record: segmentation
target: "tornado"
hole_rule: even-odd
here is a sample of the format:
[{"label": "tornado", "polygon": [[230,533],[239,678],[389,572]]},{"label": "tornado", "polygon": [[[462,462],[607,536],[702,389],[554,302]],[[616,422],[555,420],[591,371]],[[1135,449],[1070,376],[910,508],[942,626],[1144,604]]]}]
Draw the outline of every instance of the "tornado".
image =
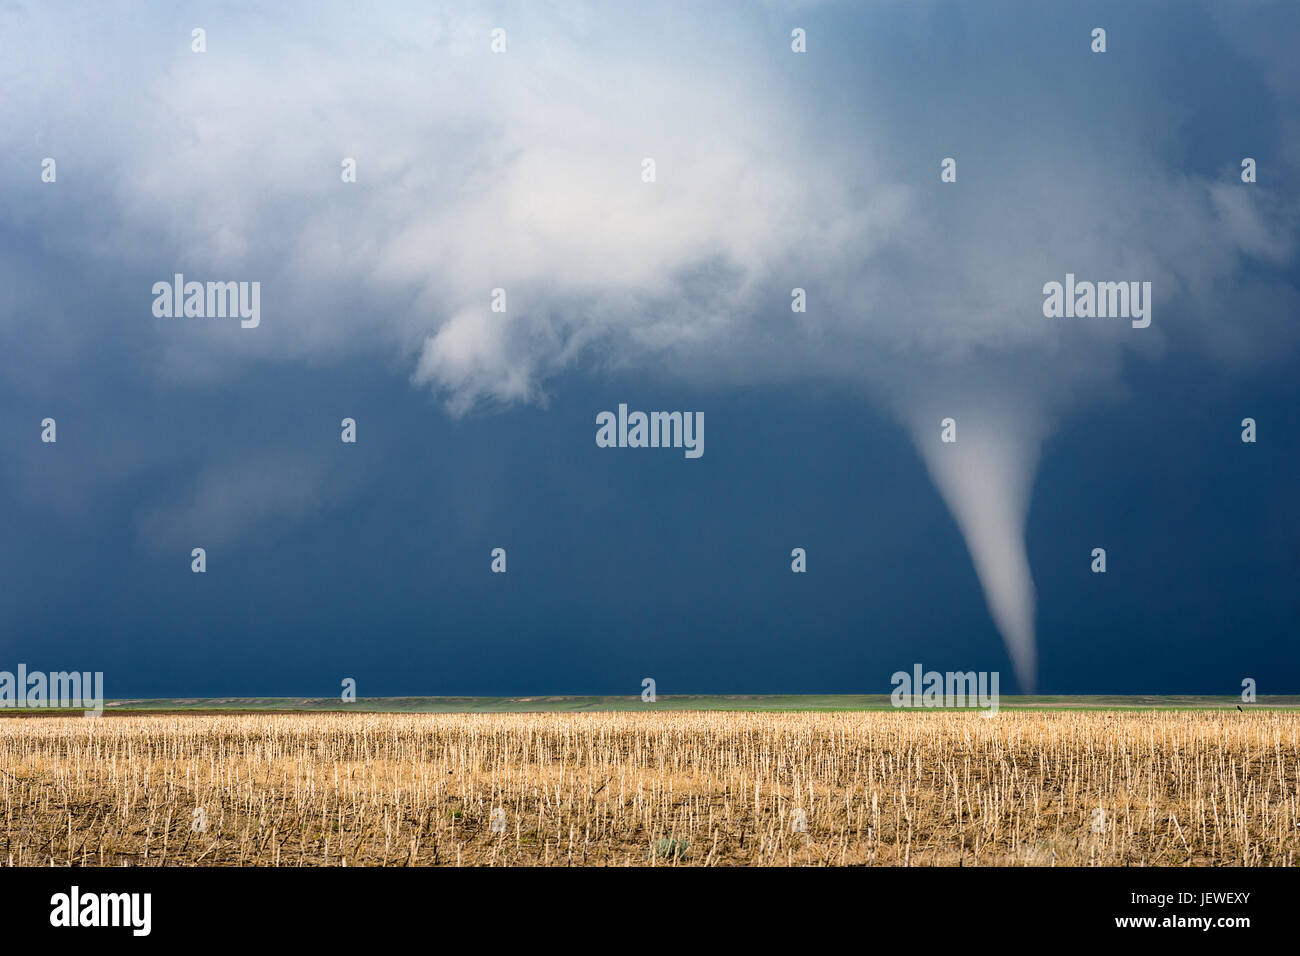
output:
[{"label": "tornado", "polygon": [[[913,415],[908,426],[929,474],[963,536],[991,616],[1004,641],[1022,693],[1033,693],[1036,687],[1037,657],[1035,626],[1036,596],[1025,544],[1025,527],[1033,478],[1037,468],[1043,436],[1042,423],[1030,404],[1018,408],[1012,403],[990,403],[974,407],[953,402],[946,406],[928,403],[925,415]],[[946,417],[955,420],[956,442],[941,440],[941,423]]]}]

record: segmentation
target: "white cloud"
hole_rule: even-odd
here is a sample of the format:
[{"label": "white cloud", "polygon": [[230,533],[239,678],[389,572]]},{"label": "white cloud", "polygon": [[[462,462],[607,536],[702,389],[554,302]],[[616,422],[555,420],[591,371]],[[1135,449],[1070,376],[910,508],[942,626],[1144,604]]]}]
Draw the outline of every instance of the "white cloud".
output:
[{"label": "white cloud", "polygon": [[[856,380],[884,396],[909,426],[969,540],[987,587],[990,552],[1019,567],[1005,541],[1018,540],[1040,436],[1079,395],[1113,381],[1124,353],[1197,343],[1241,363],[1293,353],[1294,282],[1268,270],[1293,264],[1297,210],[1266,185],[1183,175],[1168,165],[1177,128],[1148,122],[1179,111],[1156,86],[1124,85],[1110,75],[1054,95],[1023,80],[1057,64],[1062,37],[1032,36],[1008,55],[1022,61],[953,75],[936,103],[906,81],[932,65],[837,60],[844,74],[828,75],[819,57],[844,38],[819,35],[794,70],[786,17],[775,7],[682,5],[663,15],[605,6],[408,7],[373,14],[340,4],[207,17],[209,54],[190,53],[188,20],[37,8],[2,15],[0,149],[10,175],[31,176],[32,151],[56,154],[75,205],[51,209],[48,193],[16,196],[11,220],[38,226],[51,250],[101,268],[168,278],[172,271],[263,281],[263,326],[255,333],[167,336],[155,366],[167,377],[254,355],[293,360],[386,348],[408,357],[413,381],[439,391],[454,414],[478,404],[543,400],[550,379],[582,363],[647,367],[728,380],[828,376]],[[1151,280],[1155,297],[1153,327],[1138,332],[1122,322],[1059,322],[1041,316],[1041,285],[1068,272],[1096,280]],[[969,436],[1032,429],[1034,447],[1007,453],[992,438],[970,451],[980,467],[949,473],[928,448],[938,407],[966,409],[982,423]],[[982,545],[961,474],[1004,474],[1007,500],[985,485],[974,497],[1001,515],[998,548]],[[911,45],[943,28],[930,11],[884,10],[872,24]],[[194,514],[219,519],[225,497],[211,486],[196,497]],[[959,159],[958,184],[938,182],[942,155]],[[493,57],[488,32],[506,25],[510,52]],[[790,314],[789,289],[808,289],[809,313]],[[341,158],[357,158],[359,183],[339,183]],[[508,289],[508,314],[487,310],[492,288]],[[1253,313],[1225,334],[1225,317],[1245,302]],[[294,508],[298,498],[282,489],[250,489]],[[641,158],[656,159],[658,183],[640,182]],[[943,153],[918,153],[917,144],[947,138]],[[1010,29],[990,10],[982,29]],[[999,589],[1025,594],[1026,579]]]}]

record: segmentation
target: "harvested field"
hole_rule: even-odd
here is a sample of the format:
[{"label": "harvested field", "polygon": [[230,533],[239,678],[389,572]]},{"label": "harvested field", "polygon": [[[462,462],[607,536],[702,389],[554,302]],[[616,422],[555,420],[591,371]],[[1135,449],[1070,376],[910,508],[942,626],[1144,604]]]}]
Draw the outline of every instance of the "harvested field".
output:
[{"label": "harvested field", "polygon": [[1300,715],[1293,712],[1008,712],[987,720],[975,712],[873,712],[854,713],[269,714],[19,718],[0,720],[0,862],[21,865],[944,865],[1296,865],[1300,860]]}]

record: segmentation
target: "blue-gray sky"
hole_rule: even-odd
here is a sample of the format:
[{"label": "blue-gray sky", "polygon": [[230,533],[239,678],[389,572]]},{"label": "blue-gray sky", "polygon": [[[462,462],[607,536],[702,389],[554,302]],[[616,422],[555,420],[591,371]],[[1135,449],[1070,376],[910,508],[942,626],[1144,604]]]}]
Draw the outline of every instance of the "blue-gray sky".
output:
[{"label": "blue-gray sky", "polygon": [[[1036,6],[903,2],[875,4],[386,5],[381,14],[342,5],[65,8],[11,3],[0,12],[0,324],[1,666],[104,671],[108,696],[332,694],[351,676],[362,694],[630,693],[651,675],[661,692],[883,692],[899,668],[1001,670],[1008,691],[1028,664],[1044,692],[1236,692],[1252,676],[1263,693],[1300,690],[1297,346],[1300,14],[1292,3]],[[706,454],[595,447],[595,414],[618,406],[704,412]],[[1152,282],[1153,324],[1044,318],[1042,285],[1065,277]],[[263,321],[155,318],[150,287],[179,271],[194,280],[260,280]],[[939,446],[939,420],[952,414],[962,430],[957,447]],[[508,573],[489,573],[491,548],[507,548]],[[190,548],[207,549],[208,572],[190,573]],[[341,418],[357,419],[357,444],[339,442]],[[791,573],[791,548],[807,549],[808,573]],[[58,420],[58,443],[40,443],[44,417]],[[1240,442],[1242,418],[1258,420],[1259,441]],[[1107,574],[1090,572],[1092,548],[1107,549]],[[939,182],[942,158],[957,159],[957,182]],[[791,288],[807,290],[808,312],[791,313]],[[507,313],[490,311],[491,289],[507,289]],[[1241,183],[1242,157],[1257,161],[1258,182]],[[1092,28],[1107,29],[1107,52],[1090,51]],[[506,29],[507,52],[491,53],[492,28]],[[793,28],[807,30],[807,53],[791,52]],[[192,28],[206,30],[207,53],[191,52]],[[43,158],[57,160],[57,182],[41,182]],[[346,158],[356,158],[357,183],[339,179]]]}]

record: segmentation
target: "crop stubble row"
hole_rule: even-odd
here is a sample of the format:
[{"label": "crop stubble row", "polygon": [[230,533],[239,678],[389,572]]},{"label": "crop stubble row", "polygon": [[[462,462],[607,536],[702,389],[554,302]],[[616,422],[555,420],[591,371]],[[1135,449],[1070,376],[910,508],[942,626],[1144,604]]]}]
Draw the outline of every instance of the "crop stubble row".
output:
[{"label": "crop stubble row", "polygon": [[[1005,712],[993,718],[952,712],[766,713],[688,712],[434,715],[326,714],[9,719],[0,722],[0,861],[11,864],[172,865],[839,865],[1296,865],[1300,851],[1300,714],[1289,712]],[[504,833],[491,828],[496,808],[504,811]]]}]

